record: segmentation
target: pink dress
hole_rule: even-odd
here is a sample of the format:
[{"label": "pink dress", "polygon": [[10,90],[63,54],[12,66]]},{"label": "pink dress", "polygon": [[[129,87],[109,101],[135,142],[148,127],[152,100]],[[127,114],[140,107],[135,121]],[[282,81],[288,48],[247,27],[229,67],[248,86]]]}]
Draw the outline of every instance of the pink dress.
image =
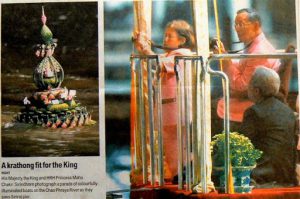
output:
[{"label": "pink dress", "polygon": [[[280,63],[279,59],[268,59],[264,58],[262,59],[250,59],[232,60],[232,65],[228,67],[227,71],[225,71],[229,78],[230,83],[230,92],[243,92],[247,91],[248,85],[253,74],[256,68],[260,66],[264,66],[278,71]],[[235,98],[231,97],[230,100],[230,120],[237,122],[242,122],[243,117],[245,110],[254,104],[247,98]],[[274,53],[275,49],[266,38],[264,34],[262,33],[257,36],[251,44],[249,48],[243,53],[250,54],[259,54]],[[218,101],[217,113],[220,118],[224,118],[224,102],[223,98]]]},{"label": "pink dress", "polygon": [[[178,167],[178,158],[177,135],[177,120],[178,112],[176,94],[176,90],[177,86],[176,77],[174,69],[175,65],[174,61],[174,57],[182,55],[188,56],[193,54],[190,49],[181,48],[159,56],[159,63],[165,67],[166,71],[161,73],[161,85],[162,91],[161,89],[162,101],[162,114],[163,136],[163,140],[165,148],[164,149],[165,154],[166,172],[166,178],[172,179],[177,173]],[[183,63],[179,63],[180,70],[183,68]]]},{"label": "pink dress", "polygon": [[[185,55],[186,56],[194,54],[188,49],[182,48],[160,55],[159,57],[160,63],[165,67],[166,71],[167,72],[162,72],[161,76],[162,92],[162,100],[163,124],[164,126],[169,125],[176,125],[177,123],[177,115],[176,90],[177,86],[176,81],[176,77],[174,69],[175,65],[174,60],[175,56]],[[183,68],[183,63],[179,63],[180,72]]]}]

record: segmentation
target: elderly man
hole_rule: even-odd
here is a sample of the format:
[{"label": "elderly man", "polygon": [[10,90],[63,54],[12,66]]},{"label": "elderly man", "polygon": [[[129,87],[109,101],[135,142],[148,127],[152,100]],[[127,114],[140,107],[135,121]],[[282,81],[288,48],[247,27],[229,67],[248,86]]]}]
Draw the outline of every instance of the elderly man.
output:
[{"label": "elderly man", "polygon": [[[263,65],[276,71],[279,69],[280,61],[276,59],[268,59],[264,58],[256,59],[227,60],[223,61],[224,72],[228,75],[230,82],[230,113],[231,129],[236,130],[240,124],[242,120],[243,116],[245,110],[253,104],[247,97],[247,92],[248,84],[251,78],[254,71],[259,65]],[[260,17],[255,11],[248,9],[242,9],[237,12],[235,20],[235,29],[240,40],[245,45],[244,54],[251,54],[274,53],[275,49],[266,38],[262,30]],[[224,114],[224,102],[222,98],[218,102],[216,106],[216,112],[219,118],[222,118]],[[219,52],[218,46],[220,47],[221,53],[227,53],[222,43],[220,45],[216,46],[214,50],[215,53]],[[220,133],[220,132],[213,132],[213,134]],[[220,124],[219,119],[218,120],[217,124]],[[220,129],[216,130],[220,131]]]},{"label": "elderly man", "polygon": [[295,165],[296,163],[296,140],[295,131],[296,119],[293,111],[285,104],[274,97],[278,92],[280,84],[280,80],[278,75],[274,70],[264,67],[258,67],[253,75],[248,88],[248,96],[255,104],[246,110],[244,116],[242,124],[239,132],[249,137],[255,147],[263,152],[262,158],[259,159],[257,166],[252,173],[252,177],[257,183],[262,184],[269,183],[269,185],[283,185],[281,186],[295,185],[296,181]]}]

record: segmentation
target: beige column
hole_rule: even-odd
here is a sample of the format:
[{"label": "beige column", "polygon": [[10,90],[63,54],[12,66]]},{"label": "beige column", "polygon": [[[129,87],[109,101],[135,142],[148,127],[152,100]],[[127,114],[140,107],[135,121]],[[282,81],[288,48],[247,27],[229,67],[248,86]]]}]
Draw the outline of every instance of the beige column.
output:
[{"label": "beige column", "polygon": [[[211,176],[212,166],[210,149],[211,133],[211,103],[210,99],[211,95],[210,90],[210,76],[206,73],[204,77],[203,83],[199,82],[197,86],[197,101],[202,98],[201,104],[197,104],[197,112],[198,117],[197,122],[198,146],[198,154],[200,161],[200,165],[198,172],[196,169],[196,174],[200,173],[199,182],[192,190],[198,193],[207,193],[214,190],[214,186],[211,180]],[[207,0],[193,0],[193,13],[194,25],[196,37],[197,55],[202,56],[205,63],[209,55],[209,38],[208,15],[208,9]],[[205,114],[202,115],[198,114],[201,112],[201,105]]]}]

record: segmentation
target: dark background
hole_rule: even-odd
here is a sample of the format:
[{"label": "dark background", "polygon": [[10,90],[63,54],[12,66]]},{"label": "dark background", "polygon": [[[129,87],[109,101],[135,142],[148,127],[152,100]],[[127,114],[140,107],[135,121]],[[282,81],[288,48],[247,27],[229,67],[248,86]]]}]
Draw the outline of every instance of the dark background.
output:
[{"label": "dark background", "polygon": [[43,5],[47,19],[47,25],[53,33],[53,37],[58,39],[58,46],[55,51],[54,57],[61,63],[67,75],[78,75],[83,76],[98,77],[98,32],[97,3],[92,2],[82,3],[48,3],[42,4],[38,3],[16,4],[2,4],[1,47],[1,66],[1,73],[16,73],[31,74],[33,69],[40,60],[35,57],[33,49],[34,45],[42,42],[40,31],[42,26],[41,17]]},{"label": "dark background", "polygon": [[[76,156],[99,156],[99,104],[98,57],[98,7],[97,2],[75,2],[65,3],[29,3],[1,4],[1,11],[1,117],[2,157]],[[38,90],[33,82],[32,75],[34,69],[42,59],[35,56],[34,45],[42,43],[40,32],[42,27],[41,17],[42,13],[42,6],[44,6],[45,14],[47,18],[47,25],[53,34],[53,37],[58,39],[58,44],[53,55],[61,65],[63,67],[65,76],[62,86],[77,91],[75,100],[85,106],[97,123],[95,125],[80,127],[72,129],[57,129],[45,128],[22,123],[14,123],[13,118],[23,107],[23,99],[30,96]]]},{"label": "dark background", "polygon": [[[27,78],[23,79],[22,77],[31,77],[34,69],[42,59],[35,57],[34,46],[43,42],[40,33],[42,26],[41,18],[43,5],[47,20],[46,24],[53,33],[53,37],[58,40],[58,45],[55,50],[54,56],[62,66],[66,77],[61,86],[65,86],[72,88],[82,89],[84,92],[95,93],[96,96],[87,101],[92,104],[98,104],[98,83],[91,83],[90,80],[94,79],[98,80],[98,27],[97,2],[77,3],[48,3],[2,4],[1,45],[1,63],[2,93],[2,105],[7,104],[17,104],[25,97],[23,96],[34,92],[36,88],[31,78]],[[89,78],[88,82],[84,83],[77,81],[71,81],[73,76],[84,78]],[[14,81],[11,76],[20,76],[19,81]]]}]

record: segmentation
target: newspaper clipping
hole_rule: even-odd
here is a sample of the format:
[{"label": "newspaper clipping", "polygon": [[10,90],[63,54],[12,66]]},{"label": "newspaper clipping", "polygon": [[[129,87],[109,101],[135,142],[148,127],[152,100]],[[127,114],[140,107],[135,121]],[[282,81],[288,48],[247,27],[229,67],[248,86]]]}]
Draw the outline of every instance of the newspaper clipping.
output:
[{"label": "newspaper clipping", "polygon": [[102,19],[102,5],[96,1],[43,1],[5,1],[1,3],[1,129],[1,199],[68,198],[105,198],[105,159],[103,113],[103,82],[102,51],[98,50],[102,48]]}]

